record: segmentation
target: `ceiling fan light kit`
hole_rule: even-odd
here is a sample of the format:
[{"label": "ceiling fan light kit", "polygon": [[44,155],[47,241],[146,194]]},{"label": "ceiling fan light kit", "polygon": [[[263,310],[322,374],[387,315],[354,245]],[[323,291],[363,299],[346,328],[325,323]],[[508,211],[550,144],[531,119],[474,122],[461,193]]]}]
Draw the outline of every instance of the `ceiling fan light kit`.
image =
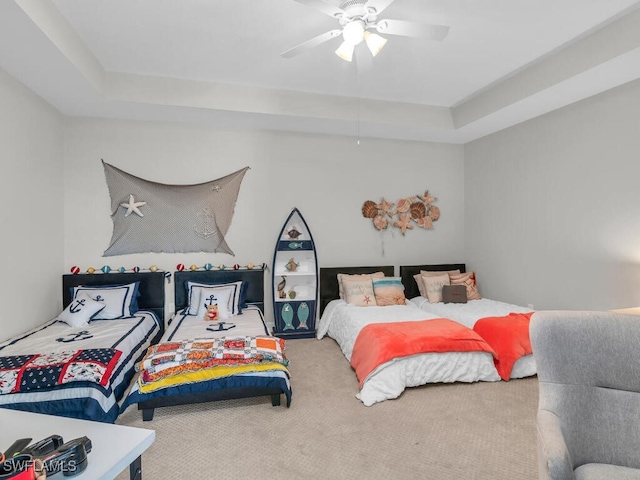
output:
[{"label": "ceiling fan light kit", "polygon": [[423,38],[432,40],[441,41],[448,35],[449,26],[424,24],[407,21],[387,19],[378,21],[378,15],[395,0],[347,0],[338,7],[323,0],[294,0],[300,3],[315,9],[338,20],[342,30],[335,29],[313,38],[282,53],[281,56],[288,58],[304,52],[334,38],[342,33],[343,41],[335,53],[342,59],[351,63],[355,47],[364,40],[373,56],[377,55],[387,43],[387,39],[371,31],[393,35]]},{"label": "ceiling fan light kit", "polygon": [[371,33],[370,31],[364,31],[364,38],[367,46],[374,57],[380,52],[387,42],[387,39],[375,33]]},{"label": "ceiling fan light kit", "polygon": [[343,29],[343,35],[344,41],[354,46],[357,45],[363,41],[365,29],[364,26],[364,22],[361,20],[353,20],[346,24]]},{"label": "ceiling fan light kit", "polygon": [[334,53],[343,60],[348,61],[346,62],[351,62],[353,58],[354,49],[354,45],[351,44],[345,41],[343,41],[339,47]]}]

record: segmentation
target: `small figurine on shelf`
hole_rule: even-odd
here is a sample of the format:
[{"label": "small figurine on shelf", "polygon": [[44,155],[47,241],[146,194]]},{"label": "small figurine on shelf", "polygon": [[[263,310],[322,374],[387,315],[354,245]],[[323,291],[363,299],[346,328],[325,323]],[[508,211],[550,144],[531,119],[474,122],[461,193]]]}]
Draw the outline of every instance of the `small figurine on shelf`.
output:
[{"label": "small figurine on shelf", "polygon": [[296,226],[292,226],[286,233],[289,238],[294,240],[298,238],[298,237],[302,235],[300,231],[297,230]]},{"label": "small figurine on shelf", "polygon": [[284,299],[282,298],[286,298],[286,294],[284,291],[284,289],[286,285],[286,276],[282,276],[282,280],[279,284],[278,282],[277,289],[279,294],[279,298]]},{"label": "small figurine on shelf", "polygon": [[285,265],[285,268],[289,271],[294,273],[299,266],[299,263],[296,263],[294,259],[292,257]]},{"label": "small figurine on shelf", "polygon": [[297,294],[295,290],[292,288],[291,288],[288,293],[289,298],[291,299],[295,299]]}]

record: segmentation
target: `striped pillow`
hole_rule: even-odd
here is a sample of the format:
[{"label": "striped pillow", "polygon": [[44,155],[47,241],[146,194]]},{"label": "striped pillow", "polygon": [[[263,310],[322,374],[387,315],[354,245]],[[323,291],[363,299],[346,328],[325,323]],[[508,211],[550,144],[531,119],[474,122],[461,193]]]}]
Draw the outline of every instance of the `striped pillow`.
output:
[{"label": "striped pillow", "polygon": [[372,280],[376,302],[378,306],[399,305],[406,305],[406,300],[404,292],[404,286],[401,281],[401,277],[385,277],[380,279],[376,278]]},{"label": "striped pillow", "polygon": [[455,275],[450,275],[450,285],[465,285],[467,293],[467,300],[478,300],[482,298],[479,293],[475,276],[475,272],[469,272],[461,274]]}]

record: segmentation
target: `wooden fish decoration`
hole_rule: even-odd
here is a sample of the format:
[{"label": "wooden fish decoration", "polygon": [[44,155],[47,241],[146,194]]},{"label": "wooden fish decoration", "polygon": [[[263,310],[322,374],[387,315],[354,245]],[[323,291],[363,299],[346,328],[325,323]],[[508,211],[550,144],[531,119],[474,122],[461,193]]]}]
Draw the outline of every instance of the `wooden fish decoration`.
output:
[{"label": "wooden fish decoration", "polygon": [[285,264],[285,268],[289,271],[294,272],[299,267],[299,263],[296,263],[294,259],[292,258]]},{"label": "wooden fish decoration", "polygon": [[286,232],[290,239],[297,239],[302,233],[298,231],[294,226],[293,228]]}]

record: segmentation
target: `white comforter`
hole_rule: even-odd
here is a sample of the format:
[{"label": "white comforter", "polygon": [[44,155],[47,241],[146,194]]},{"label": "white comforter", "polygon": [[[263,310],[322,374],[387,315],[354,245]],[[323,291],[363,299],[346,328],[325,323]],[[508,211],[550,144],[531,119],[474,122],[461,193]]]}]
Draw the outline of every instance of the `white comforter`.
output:
[{"label": "white comforter", "polygon": [[264,321],[261,311],[256,306],[250,306],[243,309],[242,314],[233,316],[230,319],[223,321],[225,330],[215,330],[218,322],[208,322],[199,317],[191,315],[176,314],[170,325],[167,329],[161,341],[166,342],[180,340],[202,338],[210,338],[226,336],[259,336],[270,335]]},{"label": "white comforter", "polygon": [[[500,381],[491,354],[484,352],[452,352],[450,353],[427,353],[394,359],[378,367],[366,380],[357,397],[367,406],[389,399],[396,398],[408,387],[423,385],[429,383],[469,382],[482,381]],[[327,305],[319,322],[317,336],[318,340],[327,335],[336,340],[346,358],[350,360],[356,339],[361,329],[368,324],[375,323],[422,320],[439,318],[438,315],[428,314],[412,303],[400,306],[370,307],[357,307],[342,300],[334,300]]]},{"label": "white comforter", "polygon": [[[410,301],[424,311],[442,318],[448,318],[463,324],[471,329],[479,319],[487,317],[505,316],[511,313],[527,313],[532,311],[531,309],[517,305],[484,298],[477,300],[471,300],[466,303],[431,303],[425,298],[420,296],[412,299]],[[514,365],[510,378],[514,379],[528,377],[536,374],[537,368],[532,354],[520,358]]]}]

